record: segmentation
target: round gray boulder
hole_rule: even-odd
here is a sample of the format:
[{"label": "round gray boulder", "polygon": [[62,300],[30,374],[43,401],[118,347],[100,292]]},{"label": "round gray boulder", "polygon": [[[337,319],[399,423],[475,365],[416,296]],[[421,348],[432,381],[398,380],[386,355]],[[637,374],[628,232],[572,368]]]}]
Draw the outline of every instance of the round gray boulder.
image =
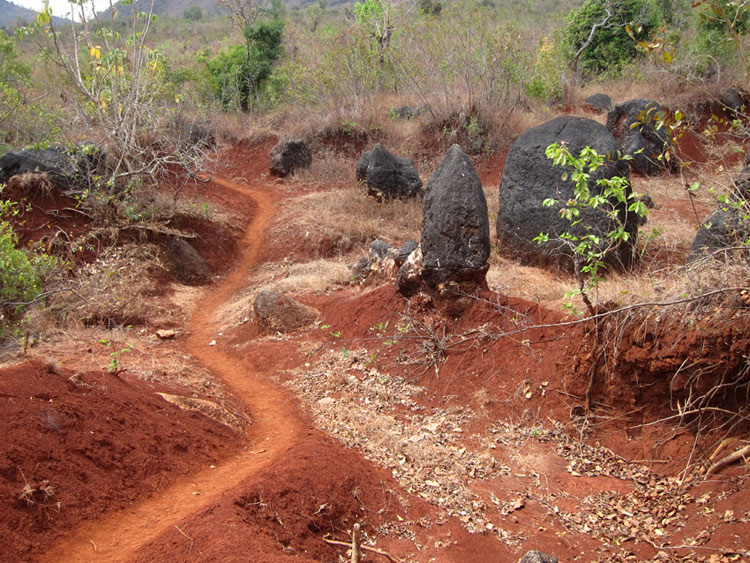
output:
[{"label": "round gray boulder", "polygon": [[[567,268],[572,267],[571,252],[559,239],[560,235],[567,232],[581,236],[584,232],[584,225],[589,225],[594,233],[603,236],[613,229],[615,222],[600,210],[588,208],[581,209],[581,223],[575,227],[560,215],[561,203],[546,208],[542,202],[549,197],[563,203],[574,197],[573,181],[561,179],[566,169],[554,165],[545,155],[546,148],[553,143],[566,143],[570,153],[576,156],[588,145],[602,155],[609,155],[608,161],[591,176],[588,186],[592,193],[599,193],[601,189],[596,183],[597,179],[618,176],[629,177],[628,168],[624,161],[617,159],[617,142],[606,127],[593,120],[579,117],[563,116],[529,130],[516,140],[509,150],[500,185],[499,208],[496,222],[498,241],[502,249],[527,264],[550,265]],[[618,204],[619,216],[631,238],[630,244],[622,244],[608,260],[626,265],[631,264],[638,225],[636,214],[627,214],[625,206]],[[533,240],[541,233],[549,234],[549,241],[541,245]]]}]

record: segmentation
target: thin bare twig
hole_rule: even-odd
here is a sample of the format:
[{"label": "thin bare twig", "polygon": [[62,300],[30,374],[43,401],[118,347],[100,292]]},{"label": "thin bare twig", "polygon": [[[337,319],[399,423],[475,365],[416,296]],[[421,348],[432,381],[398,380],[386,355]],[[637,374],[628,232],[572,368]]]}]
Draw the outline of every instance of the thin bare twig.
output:
[{"label": "thin bare twig", "polygon": [[707,479],[710,475],[719,471],[724,467],[733,463],[750,455],[750,444],[728,455],[711,465],[705,473],[704,479]]},{"label": "thin bare twig", "polygon": [[[395,557],[392,555],[380,549],[364,545],[360,545],[360,549],[380,555],[385,557],[393,563],[404,563],[404,561]],[[334,540],[327,538],[323,538],[323,541],[331,545],[341,546],[351,548],[351,542],[346,542]]]}]

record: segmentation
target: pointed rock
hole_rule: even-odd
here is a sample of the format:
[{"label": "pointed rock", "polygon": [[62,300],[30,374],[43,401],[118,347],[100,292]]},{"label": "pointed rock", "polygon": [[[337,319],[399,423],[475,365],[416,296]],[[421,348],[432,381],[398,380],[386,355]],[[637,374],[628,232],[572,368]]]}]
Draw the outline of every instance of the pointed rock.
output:
[{"label": "pointed rock", "polygon": [[428,288],[435,289],[440,284],[448,281],[482,285],[488,268],[487,262],[491,250],[490,242],[488,209],[481,182],[475,169],[469,158],[458,145],[453,145],[428,182],[424,200],[421,245],[423,256],[423,278]]}]

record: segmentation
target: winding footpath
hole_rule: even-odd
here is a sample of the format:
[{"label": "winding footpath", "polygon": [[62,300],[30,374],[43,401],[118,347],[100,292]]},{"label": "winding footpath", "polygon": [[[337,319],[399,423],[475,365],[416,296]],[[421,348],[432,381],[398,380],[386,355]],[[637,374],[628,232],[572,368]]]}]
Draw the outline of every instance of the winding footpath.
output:
[{"label": "winding footpath", "polygon": [[207,468],[179,480],[166,489],[157,492],[151,497],[125,510],[110,514],[99,520],[85,524],[72,535],[54,546],[42,556],[41,560],[55,563],[90,561],[125,562],[131,560],[139,549],[175,526],[183,519],[210,505],[225,491],[234,487],[263,468],[293,445],[304,429],[289,408],[289,401],[284,391],[259,373],[254,373],[248,362],[241,363],[223,351],[221,347],[208,345],[218,332],[214,316],[217,310],[247,283],[249,269],[259,262],[264,234],[273,216],[274,207],[270,197],[262,191],[215,177],[213,183],[256,206],[254,217],[241,242],[241,256],[233,271],[222,281],[204,293],[188,325],[189,335],[186,348],[215,376],[222,379],[233,394],[244,401],[253,421],[245,437],[246,446],[241,453],[222,462],[213,469]]}]

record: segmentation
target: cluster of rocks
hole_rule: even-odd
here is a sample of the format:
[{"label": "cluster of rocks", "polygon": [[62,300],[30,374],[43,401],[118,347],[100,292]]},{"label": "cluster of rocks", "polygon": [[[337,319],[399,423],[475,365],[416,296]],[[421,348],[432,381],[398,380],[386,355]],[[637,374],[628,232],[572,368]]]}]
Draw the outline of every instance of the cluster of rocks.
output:
[{"label": "cluster of rocks", "polygon": [[[374,272],[396,272],[397,289],[403,294],[410,296],[424,289],[439,299],[445,297],[449,302],[457,303],[480,287],[484,286],[490,252],[490,235],[488,209],[481,182],[471,161],[458,145],[453,145],[429,180],[423,194],[423,223],[420,241],[409,241],[399,248],[380,240],[372,242],[369,252],[354,268],[355,274],[363,279]],[[419,194],[422,184],[412,160],[393,155],[377,144],[374,149],[365,153],[359,162],[357,174],[368,187],[368,193],[380,199],[391,199],[397,197],[414,197]]]},{"label": "cluster of rocks", "polygon": [[[616,177],[629,178],[631,173],[651,175],[668,171],[673,141],[663,125],[668,119],[666,110],[655,100],[640,99],[617,104],[603,94],[588,98],[585,102],[590,108],[608,112],[606,126],[588,118],[564,116],[530,129],[515,141],[508,152],[501,182],[496,226],[498,243],[522,262],[570,268],[572,251],[561,235],[569,233],[575,236],[594,234],[606,243],[608,233],[621,224],[629,237],[609,251],[605,258],[609,264],[626,268],[633,264],[638,230],[644,220],[628,208],[634,197],[628,184],[625,191],[626,203],[609,198],[615,217],[585,206],[580,208],[580,223],[573,223],[560,215],[562,203],[551,206],[542,204],[550,198],[563,203],[574,198],[574,182],[545,155],[546,148],[553,143],[563,144],[576,157],[585,146],[606,157],[604,163],[588,179],[588,189],[592,194],[603,193],[598,180]],[[398,290],[408,296],[424,290],[434,297],[467,295],[483,286],[490,249],[488,213],[481,183],[467,155],[456,144],[451,148],[422,191],[422,183],[412,160],[391,154],[379,144],[362,156],[357,167],[357,178],[375,198],[386,199],[422,196],[424,200],[421,239],[398,248],[380,240],[373,243],[368,254],[354,269],[360,280],[376,272],[395,273]],[[739,220],[734,210],[723,207],[712,214],[696,237],[691,254],[731,244],[739,228]],[[749,160],[734,184],[737,198],[746,198],[750,188],[750,164]],[[650,196],[642,196],[648,208],[654,206]],[[538,243],[539,233],[549,234],[546,242]]]}]

